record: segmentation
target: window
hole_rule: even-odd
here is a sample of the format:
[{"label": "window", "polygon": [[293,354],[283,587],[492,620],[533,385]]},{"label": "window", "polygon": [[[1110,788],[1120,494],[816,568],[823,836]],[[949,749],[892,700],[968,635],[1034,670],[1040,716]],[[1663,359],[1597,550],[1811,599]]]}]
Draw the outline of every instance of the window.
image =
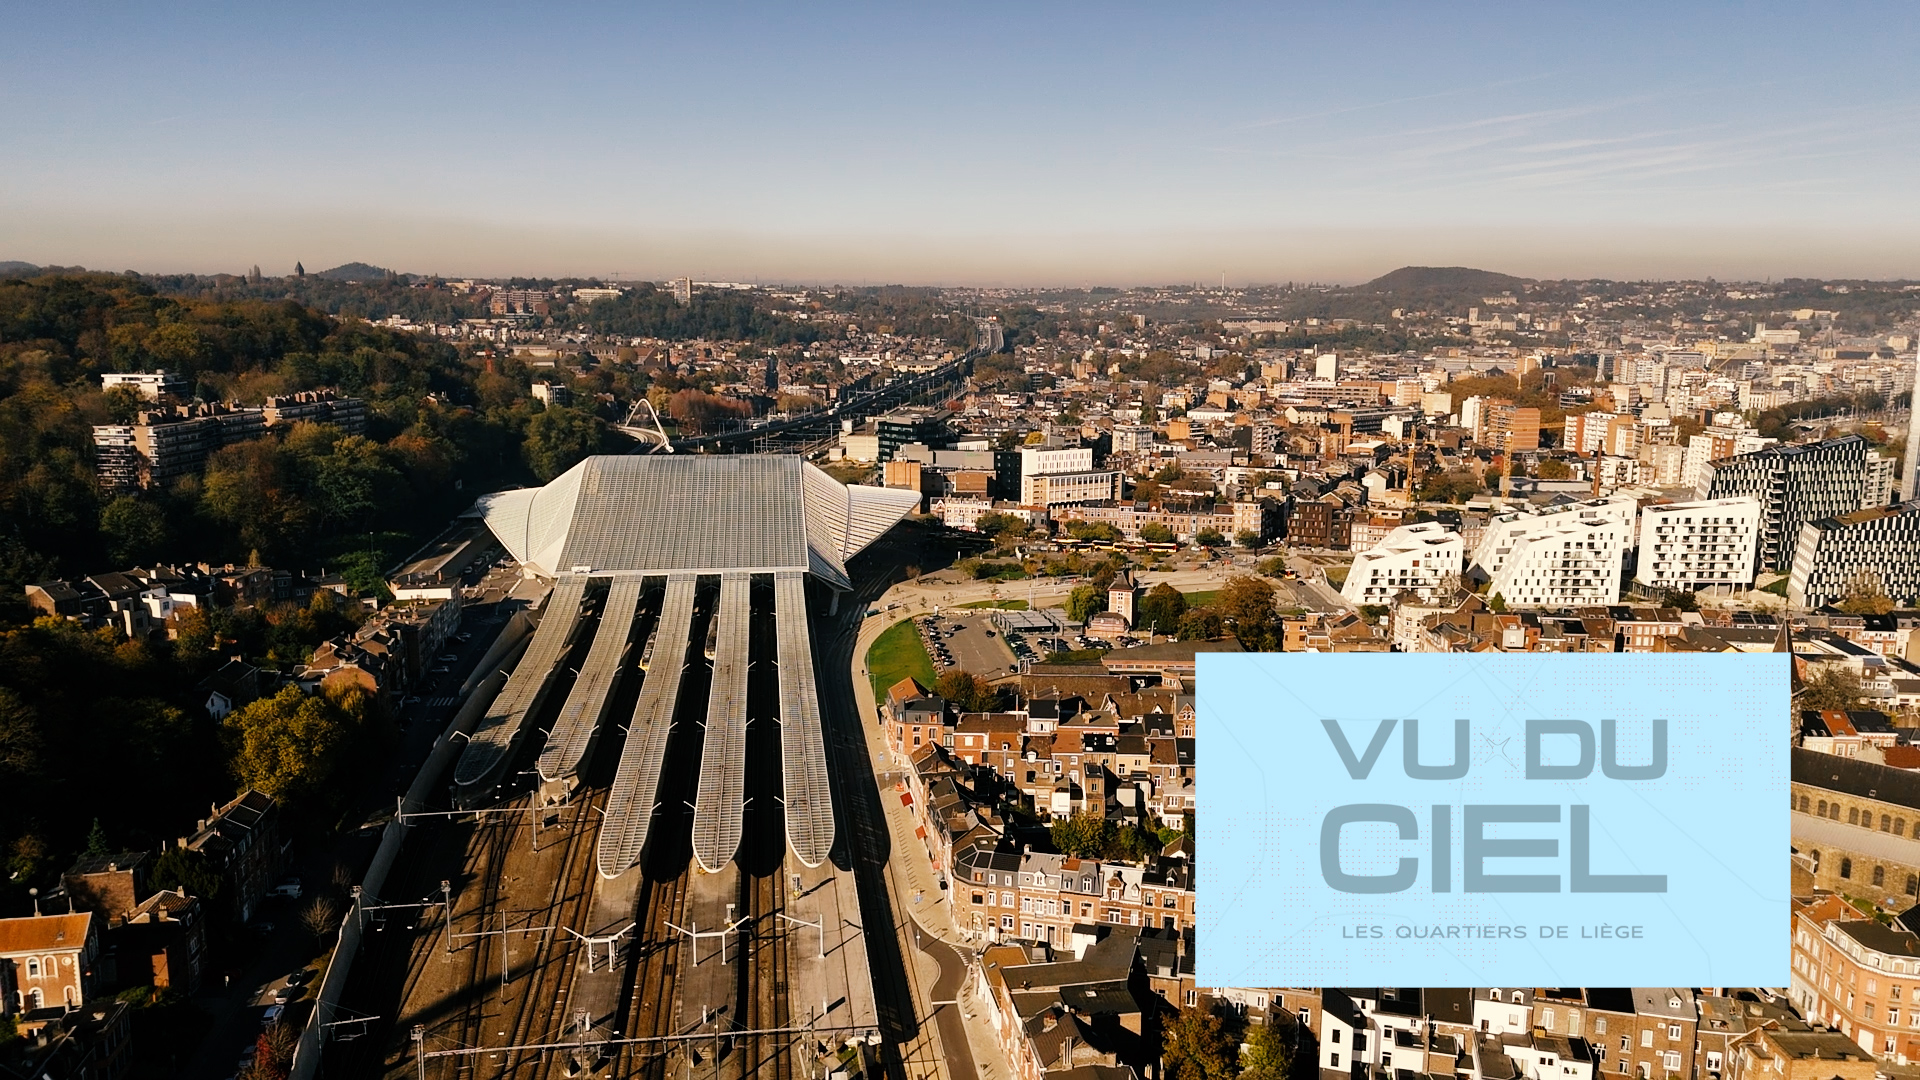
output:
[{"label": "window", "polygon": [[1850,879],[1851,875],[1851,862],[1850,858],[1843,857],[1840,864],[1839,876],[1844,879]]},{"label": "window", "polygon": [[1555,1017],[1554,1010],[1550,1008],[1543,1008],[1541,1011],[1541,1019],[1540,1023],[1542,1027],[1549,1031],[1554,1030]]},{"label": "window", "polygon": [[27,975],[31,977],[36,977],[40,975],[40,961],[36,958],[29,958],[27,961]]},{"label": "window", "polygon": [[1644,1048],[1651,1048],[1653,1039],[1653,1031],[1650,1029],[1642,1029],[1640,1033],[1640,1045]]},{"label": "window", "polygon": [[1906,879],[1906,885],[1905,892],[1909,895],[1920,895],[1920,876],[1909,874]]},{"label": "window", "polygon": [[1669,1040],[1677,1040],[1681,1038],[1682,1029],[1679,1024],[1668,1025],[1668,1036]]},{"label": "window", "polygon": [[1605,1017],[1596,1017],[1594,1020],[1594,1034],[1604,1036],[1607,1032],[1607,1022]]},{"label": "window", "polygon": [[[1331,1067],[1338,1068],[1340,1065],[1340,1055],[1337,1051],[1330,1054],[1330,1063]],[[1188,995],[1191,1000],[1195,993],[1189,990]],[[1189,1005],[1194,1003],[1190,1000]]]},{"label": "window", "polygon": [[1524,996],[1522,992],[1518,990],[1516,990],[1511,993],[1511,1002],[1515,1004],[1519,1004],[1523,1002]]},{"label": "window", "polygon": [[1343,1030],[1338,1027],[1332,1027],[1330,1041],[1334,1044],[1339,1044],[1342,1040]]},{"label": "window", "polygon": [[1681,1055],[1677,1052],[1670,1051],[1665,1054],[1664,1059],[1665,1069],[1670,1072],[1677,1072],[1680,1067],[1680,1063]]},{"label": "window", "polygon": [[1001,907],[1011,908],[1014,906],[1013,893],[1009,891],[1003,891],[1001,894]]},{"label": "window", "polygon": [[1875,866],[1872,875],[1872,884],[1877,887],[1884,886],[1885,882],[1885,868],[1882,866]]},{"label": "window", "polygon": [[1859,813],[1857,808],[1848,808],[1848,824],[1859,824]]},{"label": "window", "polygon": [[1883,813],[1880,817],[1880,832],[1891,832],[1891,816]]},{"label": "window", "polygon": [[984,902],[983,893],[976,892],[972,894],[972,903],[976,906],[983,906]]}]

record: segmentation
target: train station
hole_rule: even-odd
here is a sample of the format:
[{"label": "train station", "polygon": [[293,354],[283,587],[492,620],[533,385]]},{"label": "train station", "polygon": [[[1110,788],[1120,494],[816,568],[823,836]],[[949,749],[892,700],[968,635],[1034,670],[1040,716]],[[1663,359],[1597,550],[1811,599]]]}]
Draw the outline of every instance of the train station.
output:
[{"label": "train station", "polygon": [[389,970],[406,970],[395,1016],[412,1041],[382,1058],[393,1075],[591,1076],[641,1067],[678,1076],[818,1075],[818,1063],[880,1038],[853,858],[844,852],[816,664],[814,623],[838,617],[841,597],[854,587],[846,564],[916,508],[917,492],[843,485],[798,456],[637,455],[590,457],[544,486],[484,496],[474,511],[515,561],[538,600],[500,635],[474,692],[449,727],[446,770],[427,800],[407,799],[401,817],[466,831],[446,843],[463,864],[417,905],[369,897],[368,911],[412,909],[410,946],[387,945]]}]

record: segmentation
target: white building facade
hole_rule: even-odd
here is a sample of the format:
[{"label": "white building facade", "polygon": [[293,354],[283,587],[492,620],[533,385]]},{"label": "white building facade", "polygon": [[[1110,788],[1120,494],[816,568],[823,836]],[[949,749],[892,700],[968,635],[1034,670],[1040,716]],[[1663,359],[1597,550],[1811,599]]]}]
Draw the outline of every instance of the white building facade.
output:
[{"label": "white building facade", "polygon": [[1474,558],[1474,566],[1490,579],[1489,594],[1498,594],[1509,606],[1568,607],[1615,603],[1620,595],[1625,549],[1633,542],[1635,500],[1619,497],[1509,512],[1490,518]]},{"label": "white building facade", "polygon": [[1422,601],[1431,601],[1449,592],[1463,569],[1465,546],[1461,535],[1436,522],[1424,522],[1397,527],[1374,547],[1355,556],[1342,589],[1342,596],[1352,604],[1390,605],[1402,593],[1410,593]]},{"label": "white building facade", "polygon": [[1636,581],[1650,588],[1692,590],[1707,586],[1748,586],[1753,582],[1762,508],[1756,498],[1736,498],[1649,506],[1640,511]]}]

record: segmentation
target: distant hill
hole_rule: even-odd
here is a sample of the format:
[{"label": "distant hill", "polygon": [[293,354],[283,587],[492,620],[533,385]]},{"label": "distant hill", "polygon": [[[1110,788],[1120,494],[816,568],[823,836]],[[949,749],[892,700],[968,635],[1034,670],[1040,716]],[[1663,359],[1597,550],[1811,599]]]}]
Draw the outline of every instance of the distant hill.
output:
[{"label": "distant hill", "polygon": [[1352,288],[1350,292],[1404,295],[1463,292],[1495,294],[1515,290],[1528,283],[1527,279],[1467,267],[1426,267],[1411,266],[1398,269],[1364,284]]},{"label": "distant hill", "polygon": [[35,264],[21,261],[6,260],[0,262],[0,274],[28,274],[36,271],[40,268]]},{"label": "distant hill", "polygon": [[339,281],[382,281],[391,272],[386,269],[361,262],[350,262],[312,275],[323,279]]}]

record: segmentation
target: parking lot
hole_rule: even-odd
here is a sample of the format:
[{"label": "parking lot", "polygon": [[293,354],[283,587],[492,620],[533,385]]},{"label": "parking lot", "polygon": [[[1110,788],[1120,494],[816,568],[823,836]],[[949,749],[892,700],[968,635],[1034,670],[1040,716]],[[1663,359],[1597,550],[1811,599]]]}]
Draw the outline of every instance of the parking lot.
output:
[{"label": "parking lot", "polygon": [[992,623],[989,612],[976,609],[946,609],[938,615],[923,616],[915,621],[936,671],[942,672],[956,667],[982,678],[998,678],[1018,670],[1015,656]]}]

